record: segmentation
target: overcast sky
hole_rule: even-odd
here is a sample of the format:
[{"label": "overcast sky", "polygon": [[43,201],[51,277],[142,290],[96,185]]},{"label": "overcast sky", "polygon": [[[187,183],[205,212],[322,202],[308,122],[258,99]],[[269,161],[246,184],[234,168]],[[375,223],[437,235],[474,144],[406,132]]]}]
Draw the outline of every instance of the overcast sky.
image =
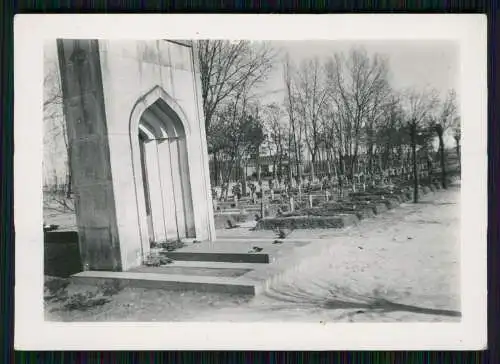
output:
[{"label": "overcast sky", "polygon": [[[458,82],[459,60],[458,54],[459,50],[458,45],[450,41],[371,41],[367,42],[335,41],[324,41],[311,40],[307,41],[274,41],[270,42],[272,46],[280,51],[281,57],[288,53],[291,61],[298,64],[305,59],[315,57],[325,59],[337,52],[343,52],[347,54],[352,47],[364,47],[369,54],[379,53],[388,57],[390,69],[390,82],[392,86],[398,89],[409,87],[421,88],[426,86],[435,87],[443,96],[451,87],[460,95]],[[266,83],[261,87],[261,92],[266,94],[266,102],[274,101],[281,102],[284,96],[283,67],[279,61]],[[47,42],[45,50],[50,58],[55,58],[56,48],[55,42]]]},{"label": "overcast sky", "polygon": [[[427,86],[435,88],[444,96],[449,89],[454,88],[459,95],[458,83],[459,77],[459,49],[457,44],[449,41],[372,41],[368,42],[332,41],[321,41],[312,40],[308,41],[271,41],[272,46],[280,50],[283,55],[288,53],[292,62],[299,63],[306,58],[318,57],[323,60],[337,52],[343,52],[347,54],[352,47],[364,47],[369,54],[377,53],[387,56],[389,60],[390,76],[390,84],[397,89],[411,87],[422,88]],[[271,74],[266,84],[262,86],[262,92],[268,94],[265,102],[275,101],[280,102],[283,98],[283,93],[278,91],[284,87],[282,66],[277,65]]]}]

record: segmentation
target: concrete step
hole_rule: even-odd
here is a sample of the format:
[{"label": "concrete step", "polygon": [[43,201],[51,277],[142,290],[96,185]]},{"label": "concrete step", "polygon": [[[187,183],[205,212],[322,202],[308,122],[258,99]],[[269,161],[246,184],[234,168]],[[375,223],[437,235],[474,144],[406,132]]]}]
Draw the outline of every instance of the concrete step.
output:
[{"label": "concrete step", "polygon": [[177,261],[199,261],[241,263],[261,263],[263,264],[270,263],[270,259],[269,254],[263,253],[242,253],[230,252],[202,251],[198,252],[176,251],[171,252],[161,252],[159,253]]},{"label": "concrete step", "polygon": [[131,269],[130,272],[151,273],[186,275],[198,276],[221,277],[227,277],[234,278],[239,277],[253,270],[262,266],[262,264],[256,263],[236,263],[201,261],[175,261],[171,264],[169,264],[158,267],[142,266]]},{"label": "concrete step", "polygon": [[183,261],[175,261],[175,266],[190,268],[202,268],[225,269],[246,269],[250,270],[261,267],[261,263],[243,263],[225,262],[203,261]]},{"label": "concrete step", "polygon": [[177,275],[156,273],[132,272],[116,272],[94,271],[87,271],[76,274],[71,277],[73,283],[78,284],[93,285],[97,285],[112,281],[117,281],[126,286],[133,287],[159,289],[177,290],[181,291],[188,290],[192,290],[202,292],[225,293],[255,295],[261,292],[263,288],[261,283],[239,278],[196,276]]}]

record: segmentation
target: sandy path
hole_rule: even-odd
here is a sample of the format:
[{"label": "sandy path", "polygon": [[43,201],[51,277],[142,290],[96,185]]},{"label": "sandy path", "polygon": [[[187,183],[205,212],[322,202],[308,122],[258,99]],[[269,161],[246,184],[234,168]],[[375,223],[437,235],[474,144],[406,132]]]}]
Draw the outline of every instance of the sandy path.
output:
[{"label": "sandy path", "polygon": [[[425,196],[420,204],[405,204],[346,232],[341,236],[331,237],[333,248],[331,254],[317,258],[308,270],[290,275],[286,281],[275,287],[268,294],[256,298],[243,306],[232,309],[224,309],[198,316],[202,320],[265,321],[286,319],[314,321],[439,321],[458,320],[460,307],[459,280],[460,271],[459,260],[459,189],[455,186],[449,190]],[[317,232],[295,231],[294,237],[317,235],[324,237],[329,232]]]}]

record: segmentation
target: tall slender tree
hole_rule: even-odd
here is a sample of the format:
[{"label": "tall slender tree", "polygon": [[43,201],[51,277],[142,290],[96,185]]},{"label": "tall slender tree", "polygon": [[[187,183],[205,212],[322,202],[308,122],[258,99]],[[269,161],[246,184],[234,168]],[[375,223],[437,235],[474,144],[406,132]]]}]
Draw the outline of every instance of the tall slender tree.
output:
[{"label": "tall slender tree", "polygon": [[450,90],[447,95],[443,103],[438,107],[435,115],[431,116],[431,126],[436,132],[439,142],[439,150],[441,173],[441,183],[443,188],[446,189],[447,185],[446,158],[445,152],[444,137],[445,133],[453,126],[453,124],[457,119],[457,106],[456,93],[454,90]]},{"label": "tall slender tree", "polygon": [[412,162],[413,172],[414,202],[417,203],[419,199],[418,189],[419,183],[417,152],[417,140],[419,131],[424,127],[426,122],[428,122],[438,103],[438,95],[436,91],[437,90],[425,88],[422,90],[418,91],[414,89],[407,89],[401,99],[404,112],[405,122],[408,127],[411,141]]},{"label": "tall slender tree", "polygon": [[209,151],[214,156],[215,184],[219,183],[220,174],[218,160],[218,156],[223,154],[220,148],[221,144],[217,141],[211,141],[212,138],[218,138],[217,133],[221,131],[220,127],[213,124],[219,120],[218,114],[226,112],[225,108],[234,100],[241,101],[241,95],[245,93],[245,99],[249,97],[250,88],[257,86],[265,80],[272,68],[276,53],[267,43],[262,42],[215,40],[200,40],[196,43],[201,79],[201,87],[205,120]]}]

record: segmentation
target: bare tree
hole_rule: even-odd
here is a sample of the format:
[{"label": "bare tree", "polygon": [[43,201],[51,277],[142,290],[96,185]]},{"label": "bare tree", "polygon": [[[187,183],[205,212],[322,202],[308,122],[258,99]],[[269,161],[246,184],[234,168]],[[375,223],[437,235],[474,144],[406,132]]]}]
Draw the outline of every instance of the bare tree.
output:
[{"label": "bare tree", "polygon": [[[214,121],[219,120],[217,115],[225,107],[244,93],[248,93],[249,85],[255,86],[265,80],[272,68],[275,55],[274,50],[265,43],[256,44],[249,41],[205,40],[199,40],[197,46],[201,80],[201,85],[206,129],[209,146],[218,146],[217,141],[211,142],[210,138],[214,137],[214,130],[219,130],[218,125],[212,128]],[[212,148],[209,152],[214,154],[215,182],[217,185],[219,173],[217,159],[220,150]]]},{"label": "bare tree", "polygon": [[327,89],[324,81],[323,68],[318,59],[316,58],[302,62],[297,75],[296,88],[296,106],[299,117],[299,121],[304,131],[305,142],[311,158],[311,178],[315,180],[315,165],[320,148],[323,141],[321,113],[327,98]]},{"label": "bare tree", "polygon": [[458,115],[454,120],[452,125],[453,137],[455,141],[455,145],[458,162],[458,167],[460,171],[461,169],[461,119]]},{"label": "bare tree", "polygon": [[437,134],[439,142],[439,149],[441,173],[441,183],[443,188],[447,189],[447,184],[446,161],[444,141],[444,135],[448,129],[452,127],[454,122],[457,120],[457,107],[456,94],[454,90],[450,90],[444,101],[437,110],[437,114],[431,117],[431,125]]},{"label": "bare tree", "polygon": [[287,139],[287,126],[284,117],[284,111],[277,103],[267,104],[264,110],[264,115],[263,120],[267,131],[269,151],[273,161],[273,179],[278,178],[281,182],[282,176],[283,157],[286,151]]},{"label": "bare tree", "polygon": [[283,68],[283,75],[285,83],[285,108],[288,114],[290,130],[289,132],[290,138],[289,143],[290,147],[289,158],[289,172],[290,181],[293,176],[291,166],[291,161],[292,147],[293,149],[293,153],[295,157],[296,177],[300,181],[302,176],[301,171],[301,164],[299,147],[301,137],[300,128],[297,127],[296,114],[296,105],[295,86],[293,82],[293,76],[292,74],[293,70],[288,55],[287,56]]},{"label": "bare tree", "polygon": [[[386,169],[390,164],[394,165],[397,161],[399,165],[403,165],[405,160],[406,146],[410,144],[409,140],[409,136],[406,130],[401,105],[401,97],[394,93],[390,97],[389,102],[385,104],[383,113],[380,122],[376,125],[375,134],[375,142],[379,155],[379,169]],[[397,159],[393,150],[397,150]],[[374,165],[370,166],[373,170]]]},{"label": "bare tree", "polygon": [[55,151],[50,151],[59,158],[64,158],[65,162],[65,199],[59,201],[68,208],[72,208],[68,204],[66,200],[71,198],[72,194],[72,186],[71,169],[69,155],[70,144],[68,138],[66,124],[63,112],[62,99],[62,93],[61,84],[58,67],[57,58],[51,58],[45,55],[44,64],[44,98],[43,102],[44,124],[44,148],[50,149],[57,146],[58,142],[63,142],[66,155],[62,156]]},{"label": "bare tree", "polygon": [[[212,143],[216,143],[218,150],[227,162],[226,169],[223,174],[223,180],[226,186],[229,184],[234,167],[241,167],[241,161],[257,154],[264,140],[264,132],[261,120],[259,118],[258,104],[245,92],[243,92],[232,99],[226,101],[218,111],[217,118],[211,127],[213,131],[219,131],[213,134]],[[252,85],[248,85],[249,90]],[[228,191],[226,188],[226,198]]]},{"label": "bare tree", "polygon": [[[369,143],[373,143],[373,132],[374,126],[381,113],[387,95],[389,95],[387,78],[388,70],[388,61],[377,53],[371,58],[364,49],[352,49],[346,58],[342,53],[335,54],[326,64],[326,69],[329,87],[329,96],[334,108],[337,123],[336,132],[341,134],[339,146],[339,156],[342,165],[341,169],[344,173],[344,162],[348,162],[348,176],[352,178],[359,154],[362,141],[362,130],[370,130]],[[368,123],[368,129],[364,128]]]},{"label": "bare tree", "polygon": [[438,98],[436,90],[426,88],[420,91],[413,89],[406,90],[402,98],[402,106],[405,114],[404,116],[407,127],[408,125],[411,141],[412,160],[413,170],[414,192],[414,202],[418,203],[418,188],[419,184],[418,175],[418,170],[416,150],[418,133],[431,116],[438,102]]}]

